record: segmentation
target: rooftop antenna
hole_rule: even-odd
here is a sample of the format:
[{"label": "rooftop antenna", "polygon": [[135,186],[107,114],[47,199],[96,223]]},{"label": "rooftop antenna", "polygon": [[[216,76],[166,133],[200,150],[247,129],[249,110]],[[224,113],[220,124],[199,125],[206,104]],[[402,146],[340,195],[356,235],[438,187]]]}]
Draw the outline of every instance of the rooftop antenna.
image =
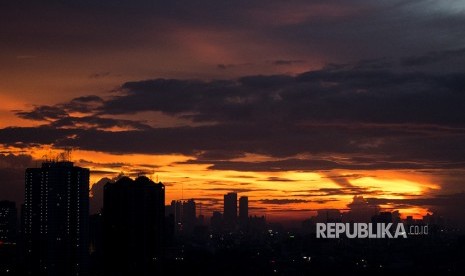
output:
[{"label": "rooftop antenna", "polygon": [[57,157],[57,161],[65,162],[66,160],[66,153],[64,152],[62,152],[58,154]]},{"label": "rooftop antenna", "polygon": [[[43,161],[41,162],[43,163],[47,163],[48,161],[48,156],[49,155],[45,154],[41,157]],[[36,167],[39,167],[38,160],[36,163]]]},{"label": "rooftop antenna", "polygon": [[66,149],[65,147],[66,161],[71,162],[72,149],[71,147],[67,147]]}]

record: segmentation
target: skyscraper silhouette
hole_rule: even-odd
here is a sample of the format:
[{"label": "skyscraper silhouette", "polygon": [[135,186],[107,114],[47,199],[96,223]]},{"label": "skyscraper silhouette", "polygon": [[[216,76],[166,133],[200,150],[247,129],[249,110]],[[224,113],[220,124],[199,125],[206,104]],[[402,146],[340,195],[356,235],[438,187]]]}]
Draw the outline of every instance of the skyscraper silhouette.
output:
[{"label": "skyscraper silhouette", "polygon": [[165,186],[161,183],[155,183],[146,177],[139,177],[135,180],[124,177],[113,183],[107,183],[104,188],[104,206],[103,210],[104,226],[104,243],[105,275],[151,275],[159,269],[163,246],[163,235],[165,214]]},{"label": "skyscraper silhouette", "polygon": [[88,271],[88,227],[89,205],[89,170],[74,166],[72,162],[44,162],[41,168],[30,168],[26,169],[25,184],[24,229],[26,263],[27,273],[31,275],[86,275]]},{"label": "skyscraper silhouette", "polygon": [[174,227],[173,231],[175,231],[173,233],[177,235],[181,234],[183,231],[183,205],[182,201],[178,200],[172,200],[170,205],[166,206],[165,207],[165,214],[169,217],[167,218],[172,219],[173,227]]},{"label": "skyscraper silhouette", "polygon": [[237,220],[237,193],[229,193],[225,195],[224,196],[224,214],[223,214],[226,230],[232,230],[235,228]]},{"label": "skyscraper silhouette", "polygon": [[241,228],[245,228],[247,226],[248,216],[248,197],[246,196],[241,196],[239,200],[239,220]]},{"label": "skyscraper silhouette", "polygon": [[174,218],[175,226],[175,234],[180,235],[191,234],[195,227],[197,222],[196,211],[196,204],[194,199],[190,199],[186,201],[176,200],[172,200],[171,205],[167,206],[166,207],[165,211],[168,216],[172,216]]},{"label": "skyscraper silhouette", "polygon": [[193,230],[195,226],[197,221],[196,212],[196,205],[195,200],[191,199],[183,202],[183,219],[184,229],[186,233],[191,233]]}]

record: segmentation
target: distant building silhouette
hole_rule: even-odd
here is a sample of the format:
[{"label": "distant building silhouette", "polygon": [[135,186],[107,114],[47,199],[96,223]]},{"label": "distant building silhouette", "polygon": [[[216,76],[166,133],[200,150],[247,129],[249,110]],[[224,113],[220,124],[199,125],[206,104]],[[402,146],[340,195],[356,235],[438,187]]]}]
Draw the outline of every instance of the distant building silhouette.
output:
[{"label": "distant building silhouette", "polygon": [[161,183],[156,183],[145,177],[139,177],[135,180],[124,177],[113,183],[107,183],[104,188],[104,206],[103,210],[104,222],[104,243],[105,275],[152,275],[159,267],[162,254],[165,213],[165,186]]},{"label": "distant building silhouette", "polygon": [[401,220],[401,216],[399,211],[397,210],[396,210],[391,213],[392,219],[393,222],[395,223],[399,223]]},{"label": "distant building silhouette", "polygon": [[223,214],[225,227],[229,230],[233,230],[235,227],[237,220],[237,193],[229,193],[225,195],[224,196],[224,212]]},{"label": "distant building silhouette", "polygon": [[72,162],[44,162],[41,168],[30,168],[26,169],[25,185],[24,224],[23,228],[24,232],[26,255],[26,267],[28,275],[86,275],[88,271],[88,229],[89,207],[89,170],[74,166]]},{"label": "distant building silhouette", "polygon": [[414,221],[413,216],[409,215],[411,216],[407,216],[405,221],[407,225],[410,225],[414,223]]},{"label": "distant building silhouette", "polygon": [[423,220],[425,224],[434,225],[443,225],[444,223],[444,221],[442,217],[436,214],[432,214],[428,213],[424,216],[423,215]]},{"label": "distant building silhouette", "polygon": [[393,221],[393,217],[391,212],[387,211],[383,212],[381,212],[378,214],[373,216],[371,220],[372,223],[392,223]]},{"label": "distant building silhouette", "polygon": [[255,216],[257,215],[249,217],[248,234],[249,236],[257,238],[262,235],[266,228],[266,224],[267,225],[265,216]]},{"label": "distant building silhouette", "polygon": [[221,212],[215,211],[214,211],[210,220],[211,229],[213,233],[218,234],[222,232],[223,230],[223,216]]},{"label": "distant building silhouette", "polygon": [[176,200],[172,200],[171,205],[166,206],[165,212],[168,217],[172,216],[174,218],[175,226],[175,234],[190,234],[193,230],[197,223],[196,210],[196,202],[192,199],[190,199],[186,201]]},{"label": "distant building silhouette", "polygon": [[239,222],[241,227],[243,228],[247,227],[248,217],[248,197],[246,196],[241,196],[239,200]]},{"label": "distant building silhouette", "polygon": [[191,199],[183,202],[183,208],[182,206],[183,214],[183,227],[185,232],[191,234],[195,226],[197,221],[196,214],[196,205],[195,200]]},{"label": "distant building silhouette", "polygon": [[183,216],[182,207],[182,201],[178,200],[172,200],[171,203],[170,207],[167,211],[169,215],[170,214],[174,215],[175,221],[176,223],[180,223],[183,221],[182,214]]},{"label": "distant building silhouette", "polygon": [[15,202],[7,201],[0,201],[0,243],[16,243],[17,225],[17,211]]},{"label": "distant building silhouette", "polygon": [[315,217],[315,221],[318,222],[325,222],[323,223],[330,222],[341,222],[342,217],[342,213],[337,209],[321,209],[317,211],[317,216]]}]

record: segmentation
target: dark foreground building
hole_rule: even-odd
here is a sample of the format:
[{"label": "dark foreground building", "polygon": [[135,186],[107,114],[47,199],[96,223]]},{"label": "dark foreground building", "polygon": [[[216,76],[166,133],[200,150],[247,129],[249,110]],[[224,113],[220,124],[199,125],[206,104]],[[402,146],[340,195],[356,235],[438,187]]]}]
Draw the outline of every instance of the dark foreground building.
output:
[{"label": "dark foreground building", "polygon": [[156,183],[145,177],[138,177],[136,181],[125,176],[114,183],[107,183],[104,188],[104,206],[103,210],[104,226],[104,249],[105,275],[151,275],[155,272],[161,270],[160,258],[162,257],[165,204],[165,186],[161,183]]},{"label": "dark foreground building", "polygon": [[89,170],[74,166],[72,162],[44,162],[41,168],[27,168],[25,178],[25,197],[23,225],[25,247],[26,275],[88,275],[88,228],[89,206]]},{"label": "dark foreground building", "polygon": [[7,201],[0,201],[0,244],[9,243],[16,243],[16,235],[17,215],[17,211],[15,202]]},{"label": "dark foreground building", "polygon": [[17,248],[17,227],[16,229],[17,221],[17,211],[15,202],[7,201],[0,201],[0,275],[12,275],[15,271],[15,266],[17,262],[16,254]]}]

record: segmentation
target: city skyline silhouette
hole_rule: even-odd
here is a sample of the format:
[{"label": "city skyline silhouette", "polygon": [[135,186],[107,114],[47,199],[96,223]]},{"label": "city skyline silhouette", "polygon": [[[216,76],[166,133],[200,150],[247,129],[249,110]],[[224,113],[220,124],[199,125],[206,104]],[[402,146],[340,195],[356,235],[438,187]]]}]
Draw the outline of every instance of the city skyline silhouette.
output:
[{"label": "city skyline silhouette", "polygon": [[[324,273],[326,269],[350,274],[407,271],[461,273],[465,201],[465,21],[464,1],[274,0],[237,1],[185,0],[42,1],[24,0],[0,2],[0,200],[3,207],[0,237],[0,272],[52,271],[100,275],[113,269],[113,274],[126,274],[140,267],[139,274],[228,274],[303,275]],[[405,239],[318,239],[315,230],[339,231],[376,224],[384,234],[386,224],[403,225],[424,230],[431,225],[431,234]],[[85,194],[69,165],[89,172]],[[148,208],[160,192],[151,183],[163,184],[164,207]],[[71,179],[47,179],[58,163]],[[42,226],[42,235],[26,231],[30,224]],[[120,195],[112,206],[106,187]],[[123,251],[115,245],[119,235],[126,236],[120,244],[128,249]],[[110,212],[105,223],[105,193]],[[67,228],[90,232],[67,233]],[[140,245],[148,239],[151,246]],[[49,224],[48,219],[62,224]]]},{"label": "city skyline silhouette", "polygon": [[[437,214],[429,214],[419,220],[408,215],[404,220],[398,210],[387,211],[371,205],[361,196],[355,196],[347,211],[332,209],[319,209],[317,215],[300,222],[300,228],[266,220],[266,216],[248,215],[248,198],[231,192],[224,195],[223,212],[215,211],[211,217],[206,217],[193,199],[165,202],[165,185],[141,175],[134,179],[124,176],[115,181],[108,181],[104,187],[103,208],[96,214],[89,214],[89,170],[75,166],[68,160],[54,161],[48,160],[39,167],[26,169],[25,194],[26,201],[18,211],[14,202],[0,200],[0,254],[5,257],[0,266],[3,274],[12,275],[145,275],[193,272],[232,275],[240,271],[246,275],[264,274],[303,275],[312,271],[380,272],[397,271],[398,266],[404,271],[417,270],[416,259],[402,258],[384,258],[400,249],[418,253],[411,244],[430,250],[439,242],[453,242],[454,246],[460,246],[464,229],[448,219]],[[348,226],[366,223],[405,224],[409,230],[403,242],[387,243],[388,251],[375,257],[361,251],[344,262],[328,266],[329,258],[347,258],[345,250],[357,250],[373,244],[365,238],[352,240],[348,237],[342,236],[330,241],[319,240],[318,224],[329,225],[343,222]],[[455,273],[464,268],[451,259],[434,260],[427,268],[438,272],[444,269]],[[332,246],[343,242],[343,252],[315,250],[314,246]],[[431,258],[430,252],[422,252],[419,258]],[[233,270],[223,270],[233,264],[237,264]],[[310,246],[303,248],[301,242]]]}]

